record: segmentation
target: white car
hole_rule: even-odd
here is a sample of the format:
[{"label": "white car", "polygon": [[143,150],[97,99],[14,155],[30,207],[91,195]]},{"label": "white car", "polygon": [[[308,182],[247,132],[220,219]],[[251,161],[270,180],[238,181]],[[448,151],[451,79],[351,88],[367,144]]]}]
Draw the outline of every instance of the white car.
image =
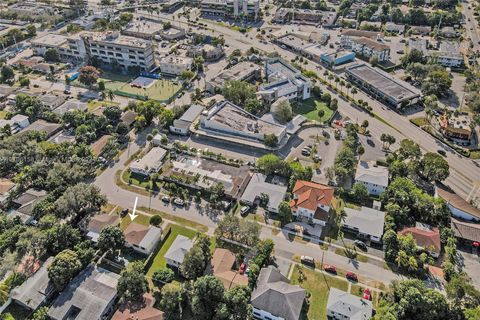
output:
[{"label": "white car", "polygon": [[244,206],[240,209],[240,213],[242,216],[246,215],[246,214],[250,209],[250,207],[248,206]]},{"label": "white car", "polygon": [[175,203],[173,204],[177,204],[176,205],[181,207],[184,206],[185,203],[184,200],[183,200],[179,198],[175,198],[173,202]]}]

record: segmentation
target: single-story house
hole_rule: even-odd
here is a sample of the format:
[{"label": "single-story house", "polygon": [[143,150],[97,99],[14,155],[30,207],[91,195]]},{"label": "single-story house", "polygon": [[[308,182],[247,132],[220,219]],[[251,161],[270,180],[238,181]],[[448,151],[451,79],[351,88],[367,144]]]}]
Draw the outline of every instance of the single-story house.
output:
[{"label": "single-story house", "polygon": [[85,111],[88,109],[87,103],[79,101],[79,100],[72,99],[67,101],[60,106],[54,109],[53,112],[61,116],[67,112],[71,112],[76,110]]},{"label": "single-story house", "polygon": [[124,112],[121,117],[121,121],[124,122],[129,128],[134,123],[137,116],[137,113],[133,111],[129,110],[128,110]]},{"label": "single-story house", "polygon": [[150,174],[157,173],[160,169],[162,165],[164,159],[167,154],[167,150],[160,147],[153,147],[149,152],[140,159],[138,159],[132,162],[129,167],[130,171],[137,174],[145,176],[150,176]]},{"label": "single-story house", "polygon": [[34,122],[24,129],[24,132],[35,131],[41,132],[45,132],[48,138],[52,136],[56,133],[61,130],[62,126],[61,124],[48,122],[44,120],[40,119]]},{"label": "single-story house", "polygon": [[90,145],[90,148],[93,154],[93,155],[98,157],[101,156],[108,142],[112,137],[111,135],[104,135],[98,139]]},{"label": "single-story house", "polygon": [[473,221],[476,222],[480,222],[480,209],[475,207],[464,199],[451,190],[445,186],[441,184],[437,184],[435,191],[435,196],[443,199],[446,203],[451,212],[452,216],[460,219]]},{"label": "single-story house", "polygon": [[131,247],[136,251],[143,254],[147,255],[151,254],[161,240],[162,236],[162,229],[151,225],[150,226],[146,226],[133,222],[132,221],[124,231],[125,242],[127,247]]},{"label": "single-story house", "polygon": [[155,299],[151,293],[145,293],[143,296],[143,301],[139,302],[134,301],[121,304],[110,320],[165,320],[166,318],[164,312],[154,307]]},{"label": "single-story house", "polygon": [[34,220],[33,214],[33,210],[39,202],[47,197],[47,192],[44,190],[39,190],[30,188],[12,200],[12,205],[13,211],[9,215],[9,217],[19,217],[23,224],[28,224]]},{"label": "single-story house", "polygon": [[291,206],[293,216],[300,220],[304,220],[309,223],[319,224],[317,225],[325,226],[330,216],[330,211],[334,206],[334,188],[329,186],[302,180],[297,180],[292,191],[293,197],[290,203],[290,208]]},{"label": "single-story house", "polygon": [[441,247],[440,232],[438,228],[431,226],[427,224],[416,222],[415,227],[408,227],[401,230],[398,234],[403,236],[411,234],[415,240],[419,249],[427,251],[432,257],[437,258],[439,257],[441,251]]},{"label": "single-story house", "polygon": [[48,276],[47,267],[54,261],[53,257],[49,257],[36,273],[19,286],[15,288],[10,292],[10,296],[13,302],[18,304],[30,310],[34,311],[46,303],[47,300],[52,297],[55,291],[53,284],[50,281]]},{"label": "single-story house", "polygon": [[362,298],[338,289],[332,287],[330,290],[327,303],[327,315],[328,319],[357,320],[367,320],[372,318],[373,314],[373,306],[372,302]]},{"label": "single-story house", "polygon": [[306,295],[306,291],[298,285],[291,285],[289,280],[276,269],[272,265],[261,269],[257,280],[257,284],[251,296],[251,304],[253,308],[253,315],[255,319],[259,319],[266,320],[270,319],[281,320],[299,320]]},{"label": "single-story house", "polygon": [[209,272],[222,282],[226,290],[230,289],[237,286],[248,286],[248,278],[245,274],[241,274],[236,270],[232,270],[233,265],[234,266],[236,259],[235,255],[227,249],[220,248],[216,248],[213,255],[212,254],[211,264]]},{"label": "single-story house", "polygon": [[379,166],[375,163],[371,162],[360,161],[357,167],[355,178],[355,183],[359,183],[363,184],[371,195],[379,195],[385,191],[388,186],[389,182],[389,172],[387,167]]},{"label": "single-story house", "polygon": [[202,112],[204,108],[200,105],[195,104],[190,106],[180,118],[173,121],[173,123],[170,127],[170,132],[182,135],[188,135],[189,129],[192,124],[199,116]]},{"label": "single-story house", "polygon": [[278,209],[280,204],[285,198],[287,190],[287,186],[280,184],[276,184],[272,183],[275,177],[267,177],[266,175],[259,173],[254,173],[245,189],[241,198],[241,202],[250,205],[258,205],[261,195],[264,194],[268,195],[269,201],[267,205],[267,210],[278,214]]},{"label": "single-story house", "polygon": [[190,239],[182,235],[177,235],[177,236],[166,253],[164,257],[166,260],[166,265],[174,269],[178,269],[183,262],[186,253],[192,248],[193,244],[193,240]]},{"label": "single-story house", "polygon": [[358,235],[369,239],[373,242],[380,242],[383,235],[385,218],[385,212],[374,209],[367,207],[363,206],[359,209],[354,209],[346,207],[344,209],[346,215],[345,219],[342,224],[343,227],[354,232],[358,233]]},{"label": "single-story house", "polygon": [[120,275],[102,268],[94,265],[90,265],[84,270],[79,273],[60,294],[54,302],[48,311],[49,318],[53,320],[78,319],[106,319],[111,315],[117,296],[117,286]]},{"label": "single-story house", "polygon": [[59,107],[66,102],[66,100],[65,96],[60,95],[48,94],[44,94],[46,95],[41,95],[38,97],[39,99],[45,107],[51,109],[49,110],[53,110]]},{"label": "single-story house", "polygon": [[97,242],[101,232],[105,227],[110,226],[118,226],[121,220],[119,216],[114,214],[110,215],[105,213],[103,214],[98,214],[85,221],[86,225],[84,228],[87,233],[86,236],[92,241],[96,243]]}]

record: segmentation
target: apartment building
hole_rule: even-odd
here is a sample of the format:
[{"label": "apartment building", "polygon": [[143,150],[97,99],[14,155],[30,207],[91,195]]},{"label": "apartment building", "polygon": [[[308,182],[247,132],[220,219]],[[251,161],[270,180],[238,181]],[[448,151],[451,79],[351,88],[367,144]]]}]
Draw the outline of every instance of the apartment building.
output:
[{"label": "apartment building", "polygon": [[181,74],[184,71],[190,70],[192,66],[193,59],[186,57],[167,56],[160,59],[159,64],[160,69],[163,74],[174,75],[176,76]]},{"label": "apartment building", "polygon": [[122,35],[118,32],[97,33],[91,32],[84,32],[76,35],[67,37],[62,35],[54,34],[48,34],[31,41],[33,52],[38,55],[44,55],[49,48],[53,48],[57,50],[62,60],[77,63],[84,61],[85,57],[96,58],[108,65],[115,61],[126,70],[131,67],[139,67],[143,70],[150,70],[154,65],[154,51],[152,43],[150,41]]},{"label": "apartment building", "polygon": [[213,17],[220,17],[230,19],[235,19],[242,18],[256,21],[259,19],[260,7],[258,0],[203,0],[200,4],[200,8],[202,16]]},{"label": "apartment building", "polygon": [[356,53],[366,58],[370,58],[374,56],[378,57],[378,62],[388,61],[390,58],[390,47],[384,44],[374,40],[368,38],[362,37],[360,38],[356,38],[352,40],[352,46],[351,50]]}]

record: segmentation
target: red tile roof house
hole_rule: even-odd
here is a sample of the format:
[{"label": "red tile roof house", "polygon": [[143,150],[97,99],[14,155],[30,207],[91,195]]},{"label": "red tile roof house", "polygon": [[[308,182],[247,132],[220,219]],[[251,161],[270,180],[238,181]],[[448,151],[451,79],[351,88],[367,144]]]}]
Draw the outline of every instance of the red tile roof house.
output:
[{"label": "red tile roof house", "polygon": [[406,235],[411,234],[415,240],[418,247],[422,249],[427,251],[432,257],[437,258],[439,257],[441,250],[441,246],[440,233],[438,228],[432,227],[426,224],[421,223],[417,222],[415,227],[409,227],[405,228],[398,233],[400,235]]},{"label": "red tile roof house", "polygon": [[299,220],[306,222],[325,226],[327,221],[329,220],[330,212],[334,206],[335,199],[334,194],[334,188],[324,185],[302,180],[298,180],[295,185],[292,191],[293,195],[293,200],[291,200],[290,205],[293,215]]}]

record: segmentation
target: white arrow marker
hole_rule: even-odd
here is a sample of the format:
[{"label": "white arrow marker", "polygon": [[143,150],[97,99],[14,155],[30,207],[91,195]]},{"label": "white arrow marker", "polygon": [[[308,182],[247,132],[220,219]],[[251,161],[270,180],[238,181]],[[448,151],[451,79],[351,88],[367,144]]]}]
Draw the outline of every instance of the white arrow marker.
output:
[{"label": "white arrow marker", "polygon": [[138,197],[136,197],[132,213],[131,214],[129,213],[130,218],[132,221],[137,217],[139,216],[135,214],[137,205]]}]

